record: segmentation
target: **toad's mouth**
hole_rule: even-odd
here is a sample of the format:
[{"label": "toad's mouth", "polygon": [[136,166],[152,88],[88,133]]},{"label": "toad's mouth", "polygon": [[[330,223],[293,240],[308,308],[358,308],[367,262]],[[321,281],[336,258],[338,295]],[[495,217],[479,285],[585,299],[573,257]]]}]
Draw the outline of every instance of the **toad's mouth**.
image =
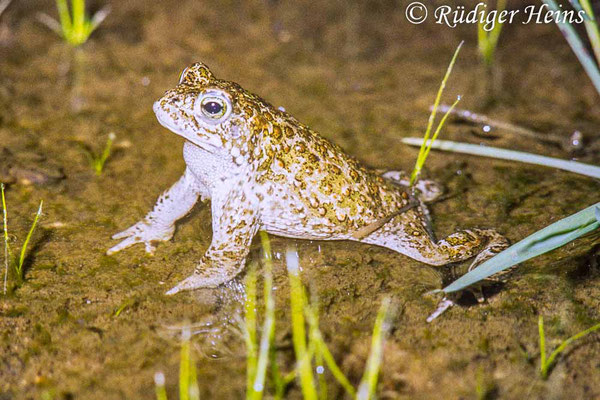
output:
[{"label": "toad's mouth", "polygon": [[164,109],[165,107],[160,101],[156,101],[153,106],[153,110],[159,123],[164,127],[210,153],[214,153],[218,151],[219,147],[211,143],[210,142],[210,137],[196,133],[191,134],[187,132],[175,123],[173,116],[179,113],[175,110]]}]

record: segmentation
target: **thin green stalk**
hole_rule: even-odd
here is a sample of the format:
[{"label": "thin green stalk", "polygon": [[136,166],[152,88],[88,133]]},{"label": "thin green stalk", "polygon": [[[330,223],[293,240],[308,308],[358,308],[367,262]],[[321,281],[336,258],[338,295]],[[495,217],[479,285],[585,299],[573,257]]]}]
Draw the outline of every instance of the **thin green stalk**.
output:
[{"label": "thin green stalk", "polygon": [[157,372],[154,376],[155,387],[156,399],[159,400],[167,400],[167,395],[165,387],[165,377],[163,373],[161,372]]},{"label": "thin green stalk", "polygon": [[584,19],[584,23],[588,37],[592,46],[596,59],[597,63],[600,64],[600,33],[598,27],[598,23],[595,17],[593,9],[589,0],[578,0],[581,7],[585,12],[588,18]]},{"label": "thin green stalk", "polygon": [[189,389],[190,371],[189,366],[190,362],[189,358],[190,356],[189,352],[190,340],[191,333],[189,329],[184,329],[182,332],[182,343],[180,353],[180,360],[179,383],[179,400],[189,400]]},{"label": "thin green stalk", "polygon": [[383,352],[383,346],[389,327],[388,315],[390,307],[390,298],[385,298],[382,303],[377,315],[373,331],[371,349],[364,374],[358,389],[357,400],[363,400],[374,399],[376,391],[378,376],[382,360]]},{"label": "thin green stalk", "polygon": [[40,13],[37,18],[52,30],[58,34],[68,43],[74,47],[78,47],[86,42],[91,34],[100,24],[105,19],[109,12],[109,6],[105,7],[100,10],[90,18],[85,12],[85,0],[71,0],[71,9],[69,9],[69,5],[67,0],[56,0],[56,5],[59,18],[59,22],[46,14]]},{"label": "thin green stalk", "polygon": [[72,6],[73,34],[76,42],[80,42],[84,41],[86,27],[85,21],[86,23],[85,11],[85,7],[84,0],[72,0],[71,3]]},{"label": "thin green stalk", "polygon": [[538,327],[540,339],[540,372],[543,379],[547,379],[550,370],[554,364],[556,357],[564,351],[569,344],[591,333],[600,329],[600,323],[593,326],[570,337],[562,342],[550,355],[546,360],[544,328],[543,318],[540,314],[538,321]]},{"label": "thin green stalk", "polygon": [[285,393],[285,389],[288,383],[286,383],[285,379],[286,378],[282,376],[277,363],[276,351],[274,347],[271,347],[270,351],[270,355],[271,375],[273,381],[273,385],[275,390],[274,399],[279,400],[283,399]]},{"label": "thin green stalk", "polygon": [[42,213],[43,201],[40,201],[40,204],[32,225],[30,229],[22,246],[18,263],[16,268],[17,274],[20,280],[23,280],[24,276],[23,275],[23,266],[26,256],[27,248],[30,240],[32,236],[33,232]]},{"label": "thin green stalk", "polygon": [[543,317],[541,314],[538,319],[539,346],[540,348],[540,371],[544,379],[547,373],[546,348],[546,342],[545,338],[544,325]]},{"label": "thin green stalk", "polygon": [[[593,57],[591,57],[584,44],[578,35],[575,29],[571,24],[564,22],[560,22],[556,21],[557,25],[560,30],[590,78],[598,93],[600,94],[600,70]],[[555,0],[542,0],[552,12],[560,12],[559,8]]]},{"label": "thin green stalk", "polygon": [[17,283],[20,284],[24,281],[24,273],[23,268],[27,253],[27,249],[35,228],[42,213],[43,201],[41,201],[33,222],[31,227],[21,248],[18,260],[14,257],[9,245],[8,240],[7,213],[7,209],[4,188],[4,184],[0,184],[0,189],[2,201],[3,217],[3,233],[5,248],[5,266],[4,289],[4,294],[6,294],[7,286],[9,263],[13,266]]},{"label": "thin green stalk", "polygon": [[430,151],[432,147],[432,145],[436,140],[449,115],[450,115],[456,106],[459,102],[461,98],[459,95],[456,100],[454,102],[446,112],[440,122],[431,140],[426,148],[423,158],[423,165],[424,163],[426,158],[427,158]]},{"label": "thin green stalk", "polygon": [[260,234],[264,255],[264,287],[265,309],[265,319],[263,325],[258,359],[255,377],[252,388],[252,399],[257,400],[261,399],[263,395],[265,386],[266,372],[269,359],[270,349],[274,341],[275,325],[275,304],[272,289],[273,285],[272,270],[272,256],[269,238],[266,232],[261,231]]},{"label": "thin green stalk", "polygon": [[60,25],[62,29],[62,33],[65,38],[69,35],[69,33],[72,29],[72,23],[67,3],[67,0],[56,0],[57,9],[59,16]]},{"label": "thin green stalk", "polygon": [[[416,163],[411,175],[410,182],[411,187],[415,183],[421,171],[426,159],[427,144],[429,141],[438,106],[440,102],[443,92],[460,50],[464,42],[461,42],[456,49],[439,88],[434,103],[428,122],[426,130]],[[441,130],[441,123],[436,131]],[[445,121],[444,117],[443,121]]]},{"label": "thin green stalk", "polygon": [[324,357],[320,341],[321,335],[318,326],[319,326],[318,317],[318,301],[314,295],[311,304],[306,304],[305,311],[305,315],[308,322],[309,330],[309,346],[312,347],[315,357],[315,370],[317,374],[317,380],[319,391],[319,400],[325,400],[327,397],[327,385],[324,374]]},{"label": "thin green stalk", "polygon": [[3,217],[3,227],[4,247],[5,269],[3,289],[4,293],[6,296],[9,265],[9,258],[12,259],[12,255],[10,251],[8,240],[7,215],[7,209],[4,190],[4,185],[3,182],[0,186],[1,195],[2,199]]},{"label": "thin green stalk", "polygon": [[317,344],[316,353],[320,355],[334,377],[352,398],[356,398],[356,391],[352,385],[343,373],[335,361],[325,342],[319,329],[318,314],[315,306],[311,307],[307,307],[307,317],[312,334],[311,340]]},{"label": "thin green stalk", "polygon": [[95,157],[92,153],[91,156],[91,161],[95,171],[98,176],[102,173],[104,166],[111,153],[111,149],[116,136],[112,131],[108,136],[107,141],[103,150],[99,157]]},{"label": "thin green stalk", "polygon": [[292,339],[297,361],[297,366],[301,389],[305,400],[316,400],[317,396],[311,364],[311,358],[307,349],[305,323],[304,315],[305,303],[305,298],[304,289],[301,282],[299,274],[299,262],[297,253],[289,249],[286,254],[287,267],[290,285],[290,296],[292,320]]},{"label": "thin green stalk", "polygon": [[[594,165],[581,163],[576,161],[566,160],[518,151],[487,146],[465,143],[441,140],[431,143],[431,148],[446,151],[494,158],[522,162],[556,168],[600,179],[600,167]],[[421,145],[421,138],[413,137],[401,139],[401,142],[413,146],[417,146]]]},{"label": "thin green stalk", "polygon": [[191,336],[191,332],[189,328],[184,328],[182,332],[182,342],[180,356],[179,390],[179,400],[195,400],[199,399],[199,390],[197,382],[197,377],[195,363],[191,355],[191,347],[190,342]]},{"label": "thin green stalk", "polygon": [[256,300],[257,294],[256,290],[257,282],[257,278],[256,265],[252,264],[246,276],[245,289],[246,294],[245,301],[245,311],[244,334],[247,355],[246,368],[247,377],[246,386],[246,397],[251,398],[253,390],[253,386],[256,375],[257,363],[258,359],[257,352],[257,319]]},{"label": "thin green stalk", "polygon": [[[485,23],[478,22],[478,48],[483,60],[488,67],[492,65],[494,61],[497,45],[500,35],[502,29],[503,23],[500,23],[497,17],[494,22],[494,27],[489,31],[484,30]],[[496,11],[498,16],[506,7],[506,0],[498,0],[497,2]],[[486,20],[489,13],[486,13]]]},{"label": "thin green stalk", "polygon": [[319,400],[326,400],[328,396],[327,384],[324,373],[324,365],[322,352],[320,351],[318,345],[315,354],[315,360],[317,377],[317,381],[319,389]]}]

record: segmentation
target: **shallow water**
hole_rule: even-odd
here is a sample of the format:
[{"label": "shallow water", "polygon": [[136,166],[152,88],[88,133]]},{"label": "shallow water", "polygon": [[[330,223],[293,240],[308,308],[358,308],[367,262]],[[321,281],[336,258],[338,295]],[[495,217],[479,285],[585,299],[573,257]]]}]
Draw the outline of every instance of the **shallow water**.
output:
[{"label": "shallow water", "polygon": [[[16,246],[26,234],[40,199],[46,205],[23,287],[0,299],[0,399],[37,398],[48,392],[57,398],[108,399],[152,398],[154,372],[165,371],[169,394],[175,399],[179,357],[178,327],[192,322],[202,398],[242,398],[245,388],[244,346],[239,330],[242,295],[239,285],[166,297],[163,291],[190,273],[210,242],[210,211],[200,206],[179,225],[173,241],[159,245],[154,257],[145,256],[141,245],[110,257],[103,255],[114,242],[109,237],[140,219],[152,206],[157,196],[183,173],[182,140],[158,125],[151,103],[175,84],[183,67],[195,61],[205,61],[217,76],[235,81],[291,113],[372,167],[411,170],[417,151],[400,144],[400,137],[422,135],[430,106],[452,53],[460,40],[466,41],[444,96],[447,102],[462,94],[461,107],[567,139],[576,129],[583,133],[587,148],[576,156],[583,162],[600,164],[598,95],[554,25],[509,25],[502,32],[495,76],[501,86],[494,96],[476,52],[476,28],[470,25],[452,29],[433,24],[411,25],[404,20],[404,3],[370,1],[348,6],[344,1],[279,3],[275,1],[146,1],[113,2],[113,11],[81,51],[75,52],[35,20],[36,11],[55,13],[52,2],[31,1],[12,5],[0,18],[0,139],[25,169],[52,176],[62,169],[67,179],[29,186],[15,178],[7,193],[9,229]],[[272,238],[274,250],[282,254],[289,245],[298,246],[304,282],[320,297],[322,330],[338,363],[356,385],[360,379],[369,348],[371,330],[381,298],[390,294],[399,308],[385,352],[379,398],[476,398],[476,386],[486,386],[490,398],[600,398],[600,341],[593,335],[568,350],[546,382],[538,378],[537,315],[545,315],[549,347],[599,320],[598,234],[521,265],[515,277],[484,304],[455,307],[430,325],[424,321],[438,300],[422,294],[441,286],[443,273],[383,248],[347,242],[314,242]],[[450,197],[432,207],[435,230],[440,237],[467,226],[493,227],[514,241],[598,201],[599,181],[552,169],[445,153],[431,153],[424,174],[446,185]],[[558,146],[496,130],[486,139],[479,128],[454,122],[444,128],[443,138],[498,146],[564,158],[574,156]],[[277,342],[284,370],[292,368],[285,265],[277,260],[275,274],[278,313]],[[111,131],[117,135],[114,151],[101,176],[95,176],[86,158],[84,146],[100,151]],[[343,396],[340,388],[330,384],[331,398]],[[249,260],[261,258],[256,240]],[[298,387],[291,387],[290,398],[299,398]]]}]

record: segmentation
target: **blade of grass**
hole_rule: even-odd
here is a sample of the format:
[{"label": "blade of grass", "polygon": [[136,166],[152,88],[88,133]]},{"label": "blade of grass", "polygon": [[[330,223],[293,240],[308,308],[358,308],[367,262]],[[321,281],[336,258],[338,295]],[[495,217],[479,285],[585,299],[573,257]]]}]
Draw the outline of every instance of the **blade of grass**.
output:
[{"label": "blade of grass", "polygon": [[24,276],[23,275],[23,266],[26,256],[27,249],[28,245],[41,214],[42,213],[43,201],[40,201],[40,204],[32,225],[30,229],[22,246],[19,259],[17,266],[17,271],[19,279],[23,280]]},{"label": "blade of grass", "polygon": [[575,1],[574,2],[579,4],[579,5],[585,12],[588,18],[584,19],[584,23],[588,37],[592,46],[597,62],[600,63],[600,33],[598,28],[598,24],[595,17],[592,6],[589,0],[579,0],[579,2]]},{"label": "blade of grass", "polygon": [[600,221],[597,216],[600,206],[599,202],[568,217],[562,219],[534,233],[488,260],[441,290],[446,293],[455,292],[522,262],[550,251],[574,240],[600,227]]},{"label": "blade of grass", "polygon": [[[486,65],[490,66],[493,64],[495,53],[503,24],[499,22],[499,18],[495,18],[493,28],[489,31],[484,30],[485,22],[478,21],[478,49]],[[496,6],[496,15],[500,15],[506,8],[506,0],[498,0]],[[487,12],[483,20],[487,20],[488,13]]]},{"label": "blade of grass", "polygon": [[316,351],[320,354],[328,368],[334,377],[352,398],[356,398],[356,391],[352,385],[343,373],[335,361],[334,357],[329,350],[323,338],[319,328],[319,322],[317,310],[313,307],[306,307],[307,315],[307,320],[308,320],[312,335],[312,340],[316,343],[317,347]]},{"label": "blade of grass", "polygon": [[357,392],[357,400],[363,400],[374,399],[376,391],[378,376],[381,364],[383,353],[383,345],[390,327],[388,317],[390,306],[390,299],[386,297],[383,300],[377,315],[373,331],[371,349],[367,363],[367,365]]},{"label": "blade of grass", "polygon": [[179,388],[179,400],[189,400],[189,391],[190,369],[189,370],[190,363],[190,359],[189,361],[190,354],[189,350],[191,333],[189,328],[184,328],[182,332],[182,342],[180,354]]},{"label": "blade of grass", "polygon": [[[564,341],[552,352],[548,358],[546,366],[549,368],[554,364],[556,357],[562,353],[568,345],[577,340],[591,333],[600,329],[600,323],[593,326],[572,336]],[[547,376],[547,372],[546,370],[545,376]]]},{"label": "blade of grass", "polygon": [[[415,183],[425,162],[426,158],[425,151],[426,153],[427,144],[430,137],[437,110],[439,104],[448,79],[452,70],[460,50],[464,42],[461,41],[454,53],[437,93],[432,110],[429,117],[427,127],[415,165],[411,175],[410,182],[411,187]],[[439,125],[437,130],[441,129]]]},{"label": "blade of grass", "polygon": [[[591,57],[584,44],[579,37],[574,27],[570,24],[557,20],[556,21],[558,27],[582,65],[584,69],[590,78],[598,93],[600,94],[600,70],[592,57]],[[548,7],[548,8],[554,12],[559,12],[559,8],[554,0],[542,0]]]},{"label": "blade of grass", "polygon": [[[507,160],[516,161],[556,168],[600,179],[600,167],[573,161],[554,158],[523,152],[486,146],[477,145],[450,141],[438,140],[430,145],[434,149],[474,155],[490,157]],[[403,143],[414,146],[419,146],[421,143],[421,138],[411,137],[402,139]]]},{"label": "blade of grass", "polygon": [[324,359],[323,352],[321,348],[320,337],[321,335],[318,326],[319,325],[318,318],[318,299],[314,294],[311,303],[306,302],[305,313],[309,328],[309,344],[313,351],[315,356],[315,371],[317,375],[317,380],[319,391],[319,400],[326,400],[328,393],[326,380],[324,374]]},{"label": "blade of grass", "polygon": [[94,169],[97,176],[101,175],[105,164],[111,153],[111,149],[116,136],[112,131],[108,136],[107,141],[100,157],[96,158],[92,155]]},{"label": "blade of grass", "polygon": [[545,375],[546,367],[547,363],[546,358],[546,346],[545,348],[546,342],[545,338],[544,325],[543,317],[541,314],[538,318],[538,330],[539,336],[540,358],[540,371],[543,378]]},{"label": "blade of grass", "polygon": [[426,148],[423,158],[423,165],[427,157],[432,147],[432,145],[436,140],[449,115],[450,115],[455,107],[459,102],[461,99],[460,95],[457,98],[447,111],[445,113],[434,133],[433,137],[431,139],[428,143],[428,145]]},{"label": "blade of grass", "polygon": [[547,379],[549,371],[550,371],[554,364],[557,356],[563,352],[569,344],[591,333],[600,329],[600,323],[593,326],[572,336],[565,340],[546,358],[545,339],[543,318],[540,314],[538,321],[538,326],[540,341],[540,373],[543,379]]},{"label": "blade of grass", "polygon": [[3,289],[4,295],[6,295],[7,289],[7,285],[9,265],[9,257],[12,258],[10,251],[8,240],[7,215],[7,208],[6,204],[4,188],[3,182],[0,186],[1,195],[2,199],[3,219],[3,229],[4,245],[5,267],[4,282]]},{"label": "blade of grass", "polygon": [[251,398],[253,390],[253,386],[256,375],[257,363],[257,335],[256,331],[257,327],[257,319],[256,300],[257,294],[256,290],[257,282],[256,264],[252,264],[250,267],[246,276],[245,289],[245,311],[244,334],[247,355],[246,368],[247,379],[246,384],[246,398]]},{"label": "blade of grass", "polygon": [[86,34],[85,30],[86,30],[85,24],[86,20],[85,15],[85,5],[84,0],[72,0],[71,3],[72,12],[73,30],[73,35],[76,42],[82,43]]},{"label": "blade of grass", "polygon": [[182,330],[182,342],[180,356],[179,390],[179,400],[197,400],[199,397],[199,389],[197,383],[197,377],[195,363],[191,355],[191,347],[190,343],[191,335],[191,331],[189,327],[187,327]]},{"label": "blade of grass", "polygon": [[292,320],[292,339],[297,361],[297,366],[301,389],[303,394],[303,398],[307,400],[316,400],[317,396],[311,364],[310,354],[307,350],[304,313],[305,305],[305,298],[304,289],[301,282],[299,274],[299,262],[297,252],[288,249],[286,256],[287,267],[290,285],[290,297]]},{"label": "blade of grass", "polygon": [[167,396],[165,386],[165,377],[163,373],[161,372],[157,372],[154,376],[155,387],[156,399],[159,400],[167,400]]},{"label": "blade of grass", "polygon": [[60,25],[62,29],[62,34],[65,39],[69,36],[69,33],[72,29],[72,23],[67,3],[67,0],[56,0],[57,11],[59,15]]},{"label": "blade of grass", "polygon": [[269,238],[266,232],[262,231],[260,233],[264,256],[264,287],[265,309],[265,319],[263,325],[259,353],[254,382],[252,387],[253,391],[253,395],[251,398],[256,400],[261,399],[264,391],[265,385],[266,372],[269,359],[270,348],[274,340],[275,324],[275,304],[272,289],[273,284],[272,271],[272,256]]}]

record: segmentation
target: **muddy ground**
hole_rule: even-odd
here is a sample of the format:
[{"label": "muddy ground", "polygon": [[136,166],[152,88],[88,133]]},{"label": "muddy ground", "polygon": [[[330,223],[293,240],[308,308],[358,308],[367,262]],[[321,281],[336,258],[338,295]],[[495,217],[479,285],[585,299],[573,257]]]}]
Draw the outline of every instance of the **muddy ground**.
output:
[{"label": "muddy ground", "polygon": [[[466,41],[444,96],[447,102],[462,94],[461,107],[569,140],[575,130],[582,132],[586,146],[576,153],[558,145],[497,130],[485,136],[480,128],[451,121],[442,137],[600,164],[598,95],[555,25],[512,24],[504,27],[492,76],[477,57],[476,26],[466,25],[453,29],[430,22],[411,26],[404,17],[405,2],[381,1],[355,2],[201,1],[112,1],[112,13],[79,51],[75,51],[35,19],[38,12],[56,15],[53,1],[14,2],[0,18],[0,146],[8,149],[0,162],[7,188],[8,218],[11,244],[18,249],[41,199],[45,210],[33,239],[24,284],[0,298],[0,399],[146,399],[154,397],[154,372],[165,371],[170,398],[176,398],[179,355],[178,327],[190,322],[198,328],[193,340],[202,398],[242,398],[245,388],[244,345],[237,326],[241,313],[239,285],[166,297],[165,290],[189,274],[211,241],[210,210],[200,206],[179,225],[173,241],[159,245],[154,257],[146,256],[141,245],[109,257],[103,254],[114,243],[109,237],[143,217],[158,196],[183,173],[182,139],[158,125],[151,104],[176,83],[182,68],[197,60],[208,64],[217,76],[233,80],[291,113],[372,167],[411,170],[418,151],[399,143],[403,136],[422,136],[435,93],[454,49],[461,40]],[[430,325],[424,321],[439,299],[422,295],[441,286],[444,273],[386,249],[346,242],[311,242],[272,237],[275,252],[283,253],[290,244],[299,247],[304,282],[320,296],[322,330],[336,359],[355,385],[359,382],[367,355],[375,312],[384,296],[392,296],[398,310],[386,348],[379,391],[380,399],[477,398],[478,392],[491,399],[600,398],[600,336],[591,336],[568,349],[546,382],[539,378],[538,315],[544,315],[550,346],[600,320],[597,233],[522,265],[515,276],[480,306],[471,302],[451,310]],[[598,201],[600,182],[570,173],[512,162],[434,152],[427,162],[425,175],[446,185],[449,197],[431,207],[436,231],[440,237],[466,227],[493,227],[514,241]],[[289,371],[293,367],[287,300],[287,280],[284,263],[277,261],[275,271],[278,316],[277,335],[281,367]],[[102,175],[96,177],[86,157],[86,147],[98,153],[112,131],[118,138]],[[341,398],[344,392],[331,381],[329,398]],[[259,244],[255,241],[249,260],[260,258]],[[298,386],[291,385],[289,398],[299,398]],[[90,4],[96,11],[104,2]]]}]

